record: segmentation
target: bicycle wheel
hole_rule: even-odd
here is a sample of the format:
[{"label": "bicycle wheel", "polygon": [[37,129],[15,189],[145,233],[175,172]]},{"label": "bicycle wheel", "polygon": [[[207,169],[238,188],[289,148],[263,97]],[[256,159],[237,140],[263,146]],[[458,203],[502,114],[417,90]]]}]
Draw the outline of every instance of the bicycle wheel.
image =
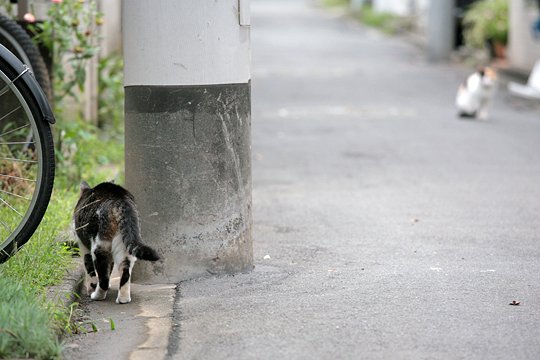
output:
[{"label": "bicycle wheel", "polygon": [[49,124],[55,121],[46,97],[28,68],[4,47],[0,45],[0,262],[7,260],[14,252],[28,241],[41,221],[49,202],[54,180],[54,145]]},{"label": "bicycle wheel", "polygon": [[39,50],[23,27],[16,22],[5,16],[0,14],[0,43],[13,53],[20,61],[29,66],[34,76],[45,93],[50,103],[53,99],[52,96],[52,89],[49,75],[47,67]]}]

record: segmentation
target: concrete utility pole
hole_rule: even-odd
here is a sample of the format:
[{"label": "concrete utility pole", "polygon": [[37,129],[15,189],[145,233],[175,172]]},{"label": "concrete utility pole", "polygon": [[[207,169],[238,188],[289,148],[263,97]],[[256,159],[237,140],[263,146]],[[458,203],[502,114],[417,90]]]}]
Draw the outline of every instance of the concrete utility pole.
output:
[{"label": "concrete utility pole", "polygon": [[248,2],[243,0],[131,0],[123,2],[125,81],[126,186],[134,195],[139,206],[143,240],[157,249],[164,260],[154,264],[139,262],[135,268],[134,278],[144,282],[176,282],[201,275],[247,271],[253,269],[252,241],[250,135],[251,128],[250,87],[250,35]]},{"label": "concrete utility pole", "polygon": [[428,36],[427,48],[428,52],[428,59],[432,61],[440,61],[449,59],[450,56],[453,49],[455,24],[454,23],[454,1],[442,0],[430,0],[429,5]]}]

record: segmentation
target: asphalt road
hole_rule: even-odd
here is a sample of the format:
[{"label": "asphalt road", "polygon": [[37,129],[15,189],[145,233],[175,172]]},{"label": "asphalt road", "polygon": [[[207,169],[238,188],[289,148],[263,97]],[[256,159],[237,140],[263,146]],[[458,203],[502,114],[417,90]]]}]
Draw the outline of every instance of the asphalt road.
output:
[{"label": "asphalt road", "polygon": [[[252,9],[253,80],[252,85],[254,251],[257,265],[253,273],[221,278],[208,278],[179,284],[174,315],[175,330],[169,339],[169,357],[176,359],[474,359],[538,359],[540,351],[540,107],[510,97],[503,89],[498,93],[489,121],[458,121],[453,103],[456,88],[470,70],[457,65],[427,63],[422,50],[399,38],[389,38],[335,16],[300,0],[253,0]],[[520,306],[508,305],[515,300]]]}]

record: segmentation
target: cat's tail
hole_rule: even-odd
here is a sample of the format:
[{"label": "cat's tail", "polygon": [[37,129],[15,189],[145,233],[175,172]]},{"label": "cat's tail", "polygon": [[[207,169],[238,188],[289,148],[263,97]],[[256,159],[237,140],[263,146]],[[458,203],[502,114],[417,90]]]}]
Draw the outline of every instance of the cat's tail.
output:
[{"label": "cat's tail", "polygon": [[141,260],[152,261],[158,261],[160,258],[156,251],[150,247],[146,245],[142,244],[138,244],[137,246],[132,249],[132,255],[134,255],[137,259]]},{"label": "cat's tail", "polygon": [[154,249],[142,243],[142,241],[139,230],[138,215],[136,210],[134,204],[130,204],[123,206],[120,210],[121,214],[121,218],[119,222],[122,234],[123,241],[129,254],[140,260],[152,261],[156,261],[160,259],[160,257]]}]

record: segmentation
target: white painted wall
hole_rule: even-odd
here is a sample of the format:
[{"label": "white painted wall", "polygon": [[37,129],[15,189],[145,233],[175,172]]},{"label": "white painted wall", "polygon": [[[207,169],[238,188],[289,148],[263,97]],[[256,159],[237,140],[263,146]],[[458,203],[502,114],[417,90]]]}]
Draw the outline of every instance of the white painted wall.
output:
[{"label": "white painted wall", "polygon": [[[239,0],[159,0],[124,0],[123,13],[124,57],[131,60],[125,64],[125,86],[138,85],[197,85],[247,83],[250,78],[250,26],[241,26],[239,22],[250,18],[243,14],[239,14]],[[169,14],[169,18],[164,20],[159,17],[164,13]],[[247,12],[246,0],[242,0],[243,9]]]}]

